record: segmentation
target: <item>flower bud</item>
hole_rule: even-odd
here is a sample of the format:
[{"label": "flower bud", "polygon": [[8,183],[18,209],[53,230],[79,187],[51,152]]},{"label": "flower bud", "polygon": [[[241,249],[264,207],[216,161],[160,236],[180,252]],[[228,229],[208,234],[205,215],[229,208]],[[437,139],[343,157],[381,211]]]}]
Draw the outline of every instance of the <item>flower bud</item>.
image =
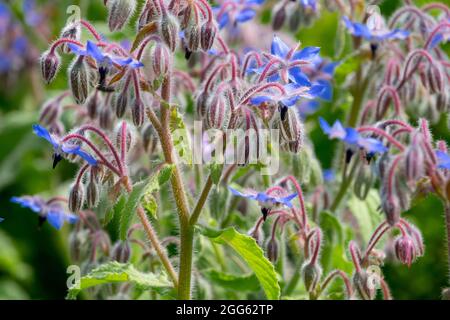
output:
[{"label": "flower bud", "polygon": [[138,31],[139,31],[146,25],[152,22],[157,20],[158,16],[158,13],[153,1],[147,1],[139,17],[138,22]]},{"label": "flower bud", "polygon": [[40,61],[42,75],[44,80],[48,85],[54,79],[59,69],[61,62],[61,60],[59,56],[56,52],[52,52],[49,50],[42,54]]},{"label": "flower bud", "polygon": [[361,272],[355,272],[355,273],[352,280],[353,280],[353,284],[357,292],[361,299],[366,300],[372,300],[375,298],[376,290],[375,286],[371,283],[370,284],[370,279],[368,273],[364,270],[359,271]]},{"label": "flower bud", "polygon": [[396,197],[394,196],[388,197],[388,195],[386,200],[385,198],[387,197],[383,197],[382,196],[383,200],[381,205],[386,217],[386,220],[390,226],[394,226],[399,222],[400,218],[401,209],[398,201]]},{"label": "flower bud", "polygon": [[251,237],[255,239],[255,240],[258,244],[258,245],[262,246],[262,245],[264,241],[264,232],[261,227],[260,227],[256,229],[253,227],[248,233]]},{"label": "flower bud", "polygon": [[194,52],[198,50],[200,43],[200,30],[197,24],[193,23],[188,26],[185,30],[185,35],[186,45],[189,51]]},{"label": "flower bud", "polygon": [[429,66],[427,71],[428,89],[433,93],[438,93],[443,92],[444,88],[444,77],[443,73],[439,67],[433,63]]},{"label": "flower bud", "polygon": [[375,176],[373,171],[370,165],[363,163],[361,163],[354,183],[354,190],[355,194],[359,199],[364,200],[365,200],[375,181]]},{"label": "flower bud", "polygon": [[304,138],[304,130],[303,123],[294,108],[289,108],[285,118],[280,124],[281,135],[280,136],[283,141],[287,144],[289,150],[293,153],[298,153],[303,146]]},{"label": "flower bud", "polygon": [[314,292],[321,278],[322,274],[322,268],[316,263],[314,264],[309,261],[308,261],[303,264],[303,265],[301,269],[301,273],[302,277],[305,287],[308,292]]},{"label": "flower bud", "polygon": [[126,111],[128,103],[128,90],[122,90],[121,92],[117,94],[114,103],[115,111],[117,118],[122,118],[124,115]]},{"label": "flower bud", "polygon": [[398,237],[395,242],[395,251],[397,259],[402,263],[408,265],[408,268],[414,261],[416,257],[416,252],[415,245],[413,240],[410,236],[406,235],[403,235]]},{"label": "flower bud", "polygon": [[68,206],[70,211],[75,213],[79,212],[82,208],[84,201],[84,189],[82,184],[80,183],[75,183],[72,187],[69,194]]},{"label": "flower bud", "polygon": [[117,31],[122,29],[132,15],[136,7],[136,0],[108,0],[107,5],[109,11],[108,14],[108,23],[110,31]]},{"label": "flower bud", "polygon": [[88,116],[92,119],[96,118],[98,113],[98,109],[101,104],[102,97],[99,91],[95,89],[90,95],[87,99],[86,103],[86,107]]},{"label": "flower bud", "polygon": [[420,133],[416,133],[413,138],[411,143],[406,152],[405,159],[405,172],[408,183],[412,188],[416,182],[424,175],[425,171],[425,157],[421,142],[422,141],[422,137]]},{"label": "flower bud", "polygon": [[162,17],[160,24],[160,33],[164,41],[172,52],[176,50],[177,43],[179,36],[179,28],[177,19],[172,15],[167,13],[165,13]]},{"label": "flower bud", "polygon": [[211,98],[208,104],[206,116],[206,125],[207,129],[212,128],[221,130],[225,130],[227,128],[230,118],[230,107],[225,98],[223,94],[217,94]]},{"label": "flower bud", "polygon": [[39,118],[39,123],[43,125],[44,126],[49,126],[54,123],[58,118],[60,114],[60,99],[56,98],[57,99],[51,99],[44,103],[41,109],[41,112]]},{"label": "flower bud", "polygon": [[450,112],[450,95],[446,92],[441,92],[436,94],[436,110],[437,110],[441,113],[443,113]]},{"label": "flower bud", "polygon": [[90,179],[89,183],[87,184],[86,191],[86,198],[87,206],[90,208],[94,208],[98,205],[99,199],[99,188],[97,183],[94,179]]},{"label": "flower bud", "polygon": [[153,153],[157,145],[158,141],[158,137],[154,127],[150,124],[149,123],[145,129],[144,128],[142,140],[143,142],[143,146],[145,151],[150,153],[151,154]]},{"label": "flower bud", "polygon": [[214,43],[217,31],[217,27],[213,21],[209,21],[205,23],[204,23],[201,28],[200,38],[200,42],[202,50],[207,51],[211,49]]},{"label": "flower bud", "polygon": [[203,90],[197,95],[196,100],[196,108],[197,114],[199,119],[203,119],[205,116],[207,111],[208,103],[207,105],[208,97],[207,95]]},{"label": "flower bud", "polygon": [[[125,135],[125,147],[127,152],[129,151],[132,145],[133,139],[132,132],[129,125],[126,126]],[[116,140],[115,138],[116,146],[119,148],[121,148],[123,136],[122,138],[122,124],[119,124],[116,128],[116,134],[115,132]]]},{"label": "flower bud", "polygon": [[279,3],[274,6],[273,11],[272,17],[273,17],[272,23],[272,27],[274,31],[280,30],[282,27],[286,19],[286,10],[285,3],[281,0]]},{"label": "flower bud", "polygon": [[298,7],[289,15],[289,19],[288,24],[289,22],[289,28],[292,32],[296,32],[299,28],[303,21],[304,15],[300,6],[296,6]]},{"label": "flower bud", "polygon": [[131,247],[129,241],[125,240],[127,241],[119,241],[113,246],[112,251],[112,259],[116,261],[121,263],[125,263],[129,262],[131,254]]},{"label": "flower bud", "polygon": [[267,246],[267,256],[269,260],[273,263],[274,263],[277,261],[278,257],[278,244],[276,239],[274,238],[272,238],[268,241]]},{"label": "flower bud", "polygon": [[69,82],[72,94],[75,100],[79,104],[83,104],[88,96],[88,72],[87,67],[84,61],[84,56],[77,57],[69,68]]},{"label": "flower bud", "polygon": [[102,108],[99,115],[99,124],[101,128],[105,130],[109,130],[112,128],[113,122],[113,115],[111,111],[111,108],[109,107],[105,104]]},{"label": "flower bud", "polygon": [[169,70],[172,63],[171,57],[171,53],[170,53],[168,48],[165,44],[161,43],[156,43],[150,50],[151,65],[155,76],[158,78],[165,76]]},{"label": "flower bud", "polygon": [[133,103],[132,110],[132,118],[133,122],[136,127],[141,127],[144,122],[144,105],[141,99],[140,98],[136,98]]},{"label": "flower bud", "polygon": [[257,163],[260,157],[261,153],[260,146],[261,148],[260,137],[260,128],[261,126],[259,120],[254,113],[249,110],[245,110],[243,117],[240,120],[238,127],[244,130],[244,138],[242,144],[238,146],[237,153],[237,163],[241,165]]},{"label": "flower bud", "polygon": [[423,256],[425,251],[423,239],[422,235],[420,231],[417,227],[410,223],[409,226],[408,232],[410,233],[411,237],[414,241],[415,253],[416,258]]},{"label": "flower bud", "polygon": [[[65,39],[69,39],[79,41],[81,38],[81,27],[80,22],[76,21],[66,25],[61,31],[60,38]],[[70,53],[70,49],[66,43],[63,44],[59,46],[60,50],[64,53]]]}]

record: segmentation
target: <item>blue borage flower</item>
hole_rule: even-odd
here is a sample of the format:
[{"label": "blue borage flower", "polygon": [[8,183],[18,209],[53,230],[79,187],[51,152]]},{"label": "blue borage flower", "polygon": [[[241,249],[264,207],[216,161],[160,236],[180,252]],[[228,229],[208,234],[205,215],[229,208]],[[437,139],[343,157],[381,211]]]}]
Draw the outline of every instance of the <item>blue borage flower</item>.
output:
[{"label": "blue borage flower", "polygon": [[335,171],[332,169],[324,169],[323,172],[323,177],[325,182],[331,182],[335,180],[336,174],[335,176]]},{"label": "blue borage flower", "polygon": [[347,27],[351,34],[357,37],[361,37],[367,40],[374,42],[381,42],[385,40],[394,39],[404,39],[408,37],[410,33],[409,31],[405,30],[398,29],[390,30],[382,28],[380,29],[375,29],[365,24],[350,21],[348,17],[344,16],[343,19],[346,27]]},{"label": "blue borage flower", "polygon": [[383,153],[388,150],[386,146],[384,146],[382,142],[376,139],[364,137],[359,134],[358,131],[353,128],[348,127],[344,128],[340,121],[338,119],[331,127],[327,121],[320,117],[319,120],[322,131],[327,134],[330,139],[338,139],[343,141],[347,144],[351,146],[356,146],[365,150],[370,154],[379,153]]},{"label": "blue borage flower", "polygon": [[437,167],[443,169],[450,169],[450,155],[440,150],[436,150],[435,152],[438,162]]},{"label": "blue borage flower", "polygon": [[301,6],[305,9],[309,9],[313,11],[316,11],[317,9],[317,1],[315,0],[299,0]]},{"label": "blue borage flower", "polygon": [[[257,5],[261,5],[265,0],[246,0],[244,1],[238,0],[223,1],[225,2],[219,6],[213,7],[213,11],[216,15],[219,27],[221,29],[228,25],[232,25],[233,27],[237,27],[237,25],[251,20],[256,16],[256,12],[253,8]],[[228,7],[223,11],[224,6]],[[230,10],[226,9],[230,8]]]},{"label": "blue borage flower", "polygon": [[103,53],[101,49],[94,43],[88,40],[86,46],[86,50],[85,50],[74,44],[70,43],[69,42],[68,46],[73,53],[79,56],[88,56],[96,60],[97,64],[100,66],[106,65],[110,65],[113,63],[117,64],[121,66],[127,66],[133,69],[139,68],[145,65],[141,62],[136,60],[130,57],[128,58],[119,58],[109,54]]},{"label": "blue borage flower", "polygon": [[34,212],[38,214],[39,218],[39,224],[42,225],[46,220],[51,225],[58,230],[63,226],[65,222],[72,224],[77,222],[79,218],[71,213],[67,213],[62,207],[59,203],[52,203],[48,204],[45,200],[40,197],[36,196],[24,196],[20,197],[12,197],[11,202],[18,204],[22,207],[30,209]]},{"label": "blue borage flower", "polygon": [[295,193],[284,197],[280,197],[269,195],[264,192],[259,192],[248,190],[245,194],[231,187],[228,187],[232,194],[237,196],[242,197],[249,199],[258,201],[259,206],[261,207],[261,211],[263,215],[264,221],[272,208],[284,205],[289,208],[293,207],[291,200],[295,198],[299,194]]},{"label": "blue borage flower", "polygon": [[[433,37],[430,42],[429,47],[428,47],[430,50],[435,48],[437,46],[442,43],[447,43],[450,38],[450,27],[445,27],[447,28],[442,28],[441,32],[437,32]],[[446,22],[450,23],[450,18],[446,20],[448,21]]]},{"label": "blue borage flower", "polygon": [[[280,81],[280,77],[286,83],[291,82],[305,86],[311,86],[311,83],[307,76],[301,70],[300,64],[310,64],[313,59],[319,54],[320,48],[316,47],[306,47],[300,50],[296,48],[291,48],[277,36],[275,35],[271,44],[271,53],[267,56],[280,62],[275,64],[274,69],[278,71],[267,79],[272,82]],[[265,64],[258,68],[248,70],[254,73],[261,74],[268,64]]]},{"label": "blue borage flower", "polygon": [[81,149],[82,148],[78,145],[67,143],[62,143],[56,138],[51,135],[48,130],[43,127],[39,125],[33,125],[33,130],[36,135],[46,140],[52,144],[54,149],[54,157],[53,168],[55,168],[57,164],[62,158],[62,153],[74,154],[79,156],[89,163],[91,165],[97,165],[97,160],[89,154]]}]

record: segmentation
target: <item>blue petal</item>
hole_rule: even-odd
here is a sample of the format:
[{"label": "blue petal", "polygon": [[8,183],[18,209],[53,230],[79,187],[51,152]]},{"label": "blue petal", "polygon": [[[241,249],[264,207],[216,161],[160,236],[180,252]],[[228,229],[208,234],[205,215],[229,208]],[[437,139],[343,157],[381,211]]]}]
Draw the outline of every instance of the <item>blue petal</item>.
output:
[{"label": "blue petal", "polygon": [[325,80],[319,80],[318,83],[313,85],[309,91],[309,93],[313,96],[327,101],[331,101],[332,99],[332,87],[330,82]]},{"label": "blue petal", "polygon": [[335,69],[339,64],[339,62],[335,62],[333,63],[329,63],[325,65],[322,69],[323,72],[331,76],[334,74]]},{"label": "blue petal", "polygon": [[86,152],[82,150],[80,146],[71,144],[63,144],[61,150],[66,153],[78,155],[79,156],[89,163],[91,165],[95,165],[97,164],[97,160],[91,156],[91,155]]},{"label": "blue petal", "polygon": [[436,150],[435,153],[438,159],[438,167],[444,169],[450,169],[450,156],[446,153],[440,150]]},{"label": "blue petal", "polygon": [[307,76],[301,71],[300,67],[293,67],[288,70],[289,75],[289,79],[294,82],[302,86],[311,86],[311,84]]},{"label": "blue petal", "polygon": [[43,138],[52,144],[54,148],[58,148],[58,144],[52,137],[48,131],[48,130],[43,127],[39,125],[36,124],[32,126],[35,134],[40,137]]},{"label": "blue petal", "polygon": [[246,8],[239,12],[235,19],[237,22],[242,23],[251,20],[256,14],[256,13],[253,9],[249,8]]},{"label": "blue petal", "polygon": [[326,135],[329,135],[331,131],[331,127],[325,119],[321,117],[319,117],[319,123],[322,130]]},{"label": "blue petal", "polygon": [[24,196],[26,197],[12,197],[10,200],[11,202],[19,204],[21,207],[30,209],[34,212],[39,214],[42,210],[42,204],[37,201],[36,198],[28,196]]},{"label": "blue petal", "polygon": [[276,202],[275,199],[275,198],[269,196],[264,193],[261,192],[257,194],[255,198],[257,201],[264,202],[274,202],[272,203]]},{"label": "blue petal", "polygon": [[362,138],[362,137],[358,139],[358,146],[359,146],[367,151],[371,153],[383,153],[387,151],[387,147],[384,146],[382,142],[376,139],[372,138]]},{"label": "blue petal", "polygon": [[288,53],[290,49],[279,37],[275,35],[272,42],[271,47],[271,54],[284,59]]},{"label": "blue petal", "polygon": [[327,169],[323,170],[323,177],[325,181],[326,182],[330,182],[334,180],[335,178],[335,173],[333,169]]},{"label": "blue petal", "polygon": [[64,218],[65,214],[64,212],[54,211],[49,211],[46,217],[50,225],[51,225],[58,230],[60,230],[63,225],[65,220]]},{"label": "blue petal", "polygon": [[441,33],[439,33],[434,36],[433,37],[430,43],[429,48],[430,50],[433,49],[441,43],[444,39],[443,34]]},{"label": "blue petal", "polygon": [[67,214],[67,212],[64,217],[65,217],[65,219],[68,223],[72,224],[76,223],[79,219],[79,217],[75,215],[71,214]]},{"label": "blue petal", "polygon": [[237,191],[237,190],[230,187],[227,188],[231,191],[231,193],[234,195],[246,198],[254,198],[254,196],[252,195],[242,193],[239,191]]},{"label": "blue petal", "polygon": [[317,56],[320,50],[320,48],[318,47],[306,47],[301,50],[302,51],[297,51],[293,56],[291,60],[293,61],[298,60],[311,60]]},{"label": "blue petal", "polygon": [[98,62],[102,62],[104,60],[105,56],[101,51],[98,46],[94,43],[88,40],[87,43],[86,47],[87,49],[87,53]]},{"label": "blue petal", "polygon": [[227,11],[226,13],[222,14],[222,15],[219,21],[218,20],[219,24],[219,29],[222,29],[223,28],[228,24],[229,20],[229,15]]},{"label": "blue petal", "polygon": [[283,197],[279,199],[279,202],[285,205],[290,208],[292,208],[293,204],[292,206],[291,200],[295,198],[298,194],[296,193],[294,193],[288,196],[284,197]]},{"label": "blue petal", "polygon": [[260,105],[262,103],[269,101],[274,101],[272,100],[274,99],[269,96],[257,96],[250,99],[250,103],[256,105]]},{"label": "blue petal", "polygon": [[81,47],[72,43],[68,43],[67,45],[73,53],[80,56],[84,56],[88,55],[87,51],[82,49]]},{"label": "blue petal", "polygon": [[352,145],[357,144],[360,137],[359,133],[353,128],[345,128],[345,133],[346,133],[344,138],[340,138],[348,144]]}]

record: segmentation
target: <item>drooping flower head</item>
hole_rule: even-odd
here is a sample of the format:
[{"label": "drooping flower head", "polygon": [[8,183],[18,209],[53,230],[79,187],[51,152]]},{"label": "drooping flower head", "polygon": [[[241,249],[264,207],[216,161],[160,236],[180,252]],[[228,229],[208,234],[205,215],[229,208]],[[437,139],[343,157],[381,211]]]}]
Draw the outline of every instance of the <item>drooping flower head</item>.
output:
[{"label": "drooping flower head", "polygon": [[66,212],[60,202],[52,201],[54,202],[46,201],[42,198],[38,196],[24,196],[20,197],[12,197],[11,202],[19,204],[21,207],[30,209],[38,215],[39,221],[39,227],[46,221],[51,225],[58,230],[63,226],[65,222],[72,224],[78,222],[78,217],[70,213]]},{"label": "drooping flower head", "polygon": [[387,40],[394,39],[399,39],[401,40],[407,38],[409,35],[409,31],[405,30],[397,29],[391,30],[387,29],[383,20],[381,17],[373,15],[373,19],[368,19],[367,24],[360,23],[356,22],[352,22],[349,18],[344,16],[343,19],[345,25],[351,34],[357,37],[361,37],[367,40],[372,42],[377,43]]},{"label": "drooping flower head", "polygon": [[219,6],[213,8],[220,29],[229,26],[234,29],[240,24],[252,20],[256,15],[256,6],[263,4],[264,0],[225,0],[219,2]]},{"label": "drooping flower head", "polygon": [[294,207],[291,201],[299,194],[295,193],[285,196],[276,196],[267,194],[267,192],[257,192],[253,190],[248,190],[244,193],[230,187],[228,187],[232,194],[237,196],[242,197],[253,200],[256,200],[261,208],[261,211],[263,215],[264,221],[267,216],[273,208],[284,206],[290,208]]},{"label": "drooping flower head", "polygon": [[63,157],[64,153],[78,155],[86,161],[93,166],[97,164],[97,160],[88,153],[82,150],[79,145],[71,144],[67,142],[62,142],[56,137],[49,133],[49,131],[43,127],[39,125],[33,125],[33,130],[36,135],[46,140],[52,144],[54,149],[53,160],[53,168],[55,168],[57,164]]}]

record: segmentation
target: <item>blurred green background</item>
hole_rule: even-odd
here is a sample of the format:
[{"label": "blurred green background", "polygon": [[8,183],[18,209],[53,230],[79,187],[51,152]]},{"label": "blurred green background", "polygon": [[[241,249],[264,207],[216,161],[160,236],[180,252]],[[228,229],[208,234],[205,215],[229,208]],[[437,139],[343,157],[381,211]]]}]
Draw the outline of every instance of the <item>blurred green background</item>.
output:
[{"label": "blurred green background", "polygon": [[[64,76],[60,75],[55,82],[45,87],[40,78],[40,71],[37,63],[39,55],[58,34],[67,19],[66,8],[73,4],[80,6],[83,18],[90,20],[102,31],[106,31],[105,23],[106,11],[101,0],[71,1],[62,0],[54,1],[36,1],[35,6],[27,7],[28,15],[24,15],[23,6],[33,4],[26,1],[0,1],[12,10],[18,34],[26,39],[25,49],[18,50],[10,60],[10,64],[0,69],[0,214],[5,220],[0,226],[0,299],[64,299],[66,292],[66,268],[69,263],[68,254],[67,227],[59,232],[46,225],[39,231],[36,215],[9,202],[10,197],[28,194],[62,195],[67,193],[67,184],[75,172],[75,166],[64,161],[55,170],[51,170],[51,154],[46,144],[31,134],[31,125],[37,121],[40,106],[44,100],[67,87]],[[435,197],[428,197],[415,205],[406,215],[412,221],[422,230],[427,253],[409,268],[396,264],[387,264],[384,268],[386,278],[396,299],[438,299],[442,288],[447,285],[448,270],[445,240],[444,219],[440,202]],[[297,35],[304,45],[320,46],[324,55],[334,59],[335,53],[337,14],[326,13],[310,27],[303,29]],[[332,156],[328,140],[315,128],[310,134],[324,168],[330,167]],[[435,137],[449,141],[450,136],[444,116],[441,121],[433,128]],[[388,0],[381,4],[382,14],[389,15],[400,4],[400,0]],[[342,115],[342,108],[331,104],[323,106],[319,114]],[[11,47],[3,37],[0,50],[10,51]],[[260,19],[267,23],[267,14]],[[316,115],[307,121],[315,122]],[[419,4],[427,1],[414,1]],[[133,33],[130,26],[128,32]]]}]

